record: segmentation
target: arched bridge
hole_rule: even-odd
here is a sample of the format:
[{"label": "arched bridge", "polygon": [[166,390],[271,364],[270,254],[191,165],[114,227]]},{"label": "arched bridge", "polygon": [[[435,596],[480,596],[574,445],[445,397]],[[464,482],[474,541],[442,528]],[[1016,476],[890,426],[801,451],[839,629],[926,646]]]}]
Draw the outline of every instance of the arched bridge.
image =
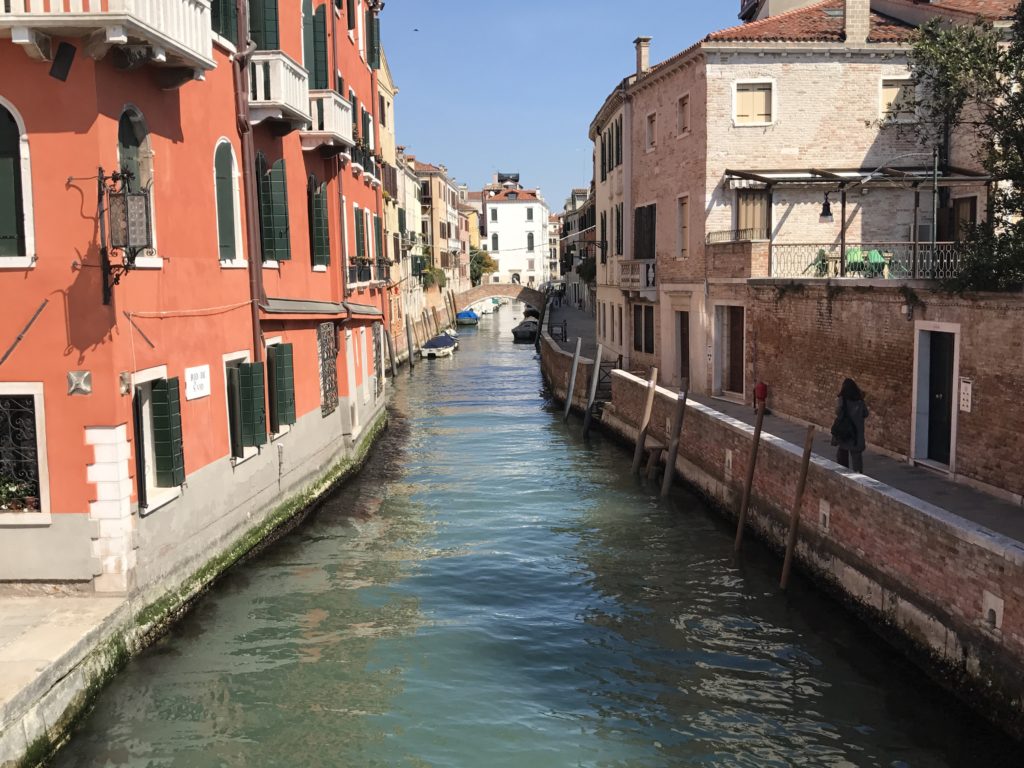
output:
[{"label": "arched bridge", "polygon": [[489,298],[498,297],[504,297],[521,301],[538,310],[542,309],[546,300],[546,295],[539,290],[518,284],[502,283],[485,283],[466,291],[455,295],[456,304],[460,311]]}]

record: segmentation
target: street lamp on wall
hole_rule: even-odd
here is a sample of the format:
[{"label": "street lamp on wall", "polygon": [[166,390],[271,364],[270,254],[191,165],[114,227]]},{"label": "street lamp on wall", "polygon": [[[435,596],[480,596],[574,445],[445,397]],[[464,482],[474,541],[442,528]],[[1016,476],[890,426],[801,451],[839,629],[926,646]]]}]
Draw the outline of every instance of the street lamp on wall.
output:
[{"label": "street lamp on wall", "polygon": [[[101,266],[103,274],[103,304],[111,304],[113,287],[119,284],[122,277],[134,267],[138,253],[153,247],[150,196],[149,190],[132,191],[131,184],[135,175],[126,170],[115,171],[108,177],[101,166],[98,171],[98,197],[101,255]],[[121,251],[120,263],[112,263],[110,251]]]},{"label": "street lamp on wall", "polygon": [[821,212],[819,218],[819,223],[833,223],[834,219],[829,198],[830,192],[826,191],[824,194],[824,199]]}]

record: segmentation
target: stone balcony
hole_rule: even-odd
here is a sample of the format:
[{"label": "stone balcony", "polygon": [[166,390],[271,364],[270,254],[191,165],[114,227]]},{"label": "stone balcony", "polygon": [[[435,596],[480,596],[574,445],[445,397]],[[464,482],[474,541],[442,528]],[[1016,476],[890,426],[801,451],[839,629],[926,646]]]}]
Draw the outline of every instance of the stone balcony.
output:
[{"label": "stone balcony", "polygon": [[313,90],[309,92],[311,123],[301,133],[302,148],[306,151],[321,148],[334,148],[340,151],[346,147],[354,146],[352,104],[333,90],[327,90]]},{"label": "stone balcony", "polygon": [[278,121],[290,124],[294,128],[304,128],[312,122],[308,73],[304,68],[284,52],[278,50],[266,51],[260,50],[253,53],[251,60],[250,85],[250,122],[255,125],[266,120]]},{"label": "stone balcony", "polygon": [[620,265],[620,274],[619,287],[623,292],[648,300],[655,300],[657,296],[656,264],[654,260],[621,260]]},{"label": "stone balcony", "polygon": [[749,278],[769,276],[770,264],[770,244],[767,231],[749,229],[708,233],[705,245],[705,254],[709,277],[730,278]]},{"label": "stone balcony", "polygon": [[1,0],[0,5],[0,30],[8,30],[13,42],[22,46],[30,57],[48,61],[54,52],[51,37],[89,38],[85,51],[95,58],[100,59],[113,47],[125,52],[124,67],[147,61],[160,65],[186,68],[200,72],[214,68],[210,0]]}]

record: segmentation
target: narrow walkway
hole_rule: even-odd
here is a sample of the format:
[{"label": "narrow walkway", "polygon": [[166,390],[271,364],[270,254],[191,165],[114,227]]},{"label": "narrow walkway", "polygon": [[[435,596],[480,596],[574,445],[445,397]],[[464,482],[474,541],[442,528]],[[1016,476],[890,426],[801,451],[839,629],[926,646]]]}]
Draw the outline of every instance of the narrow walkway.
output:
[{"label": "narrow walkway", "polygon": [[[1024,508],[967,485],[953,481],[938,472],[908,463],[869,449],[864,456],[864,474],[897,489],[979,525],[1024,543]],[[558,342],[562,349],[573,353],[577,337],[583,337],[582,354],[591,358],[596,352],[595,319],[592,314],[564,304],[548,310],[553,324],[566,321],[568,340]],[[806,426],[778,415],[770,414],[765,417],[764,431],[798,446],[803,446]],[[752,407],[716,398],[691,395],[692,399],[731,417],[752,425],[756,419]],[[831,460],[835,460],[835,450],[830,443],[830,435],[819,428],[813,448],[815,454]]]},{"label": "narrow walkway", "polygon": [[549,304],[548,317],[545,321],[545,330],[548,330],[549,320],[551,325],[560,325],[564,320],[566,324],[566,340],[556,340],[562,349],[571,353],[575,351],[576,341],[578,337],[583,339],[581,350],[582,356],[592,359],[596,353],[596,339],[595,316],[587,311],[583,311],[571,306],[565,300],[560,307]]}]

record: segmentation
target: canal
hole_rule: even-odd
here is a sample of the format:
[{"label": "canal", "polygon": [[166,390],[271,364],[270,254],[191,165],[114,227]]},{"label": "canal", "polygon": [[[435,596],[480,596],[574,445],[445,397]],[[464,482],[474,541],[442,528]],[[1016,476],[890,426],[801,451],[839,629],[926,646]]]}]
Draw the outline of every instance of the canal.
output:
[{"label": "canal", "polygon": [[929,683],[858,622],[799,579],[785,596],[776,589],[779,562],[752,541],[739,565],[732,559],[732,532],[696,499],[682,492],[664,504],[628,476],[630,454],[607,440],[580,441],[578,421],[566,426],[544,396],[534,349],[510,343],[516,307],[507,306],[465,334],[454,359],[421,363],[411,377],[403,369],[394,392],[391,426],[362,473],[294,532],[229,573],[170,633],[134,660],[107,688],[52,765],[166,768],[363,767],[762,766],[1015,766],[1014,746]]}]

